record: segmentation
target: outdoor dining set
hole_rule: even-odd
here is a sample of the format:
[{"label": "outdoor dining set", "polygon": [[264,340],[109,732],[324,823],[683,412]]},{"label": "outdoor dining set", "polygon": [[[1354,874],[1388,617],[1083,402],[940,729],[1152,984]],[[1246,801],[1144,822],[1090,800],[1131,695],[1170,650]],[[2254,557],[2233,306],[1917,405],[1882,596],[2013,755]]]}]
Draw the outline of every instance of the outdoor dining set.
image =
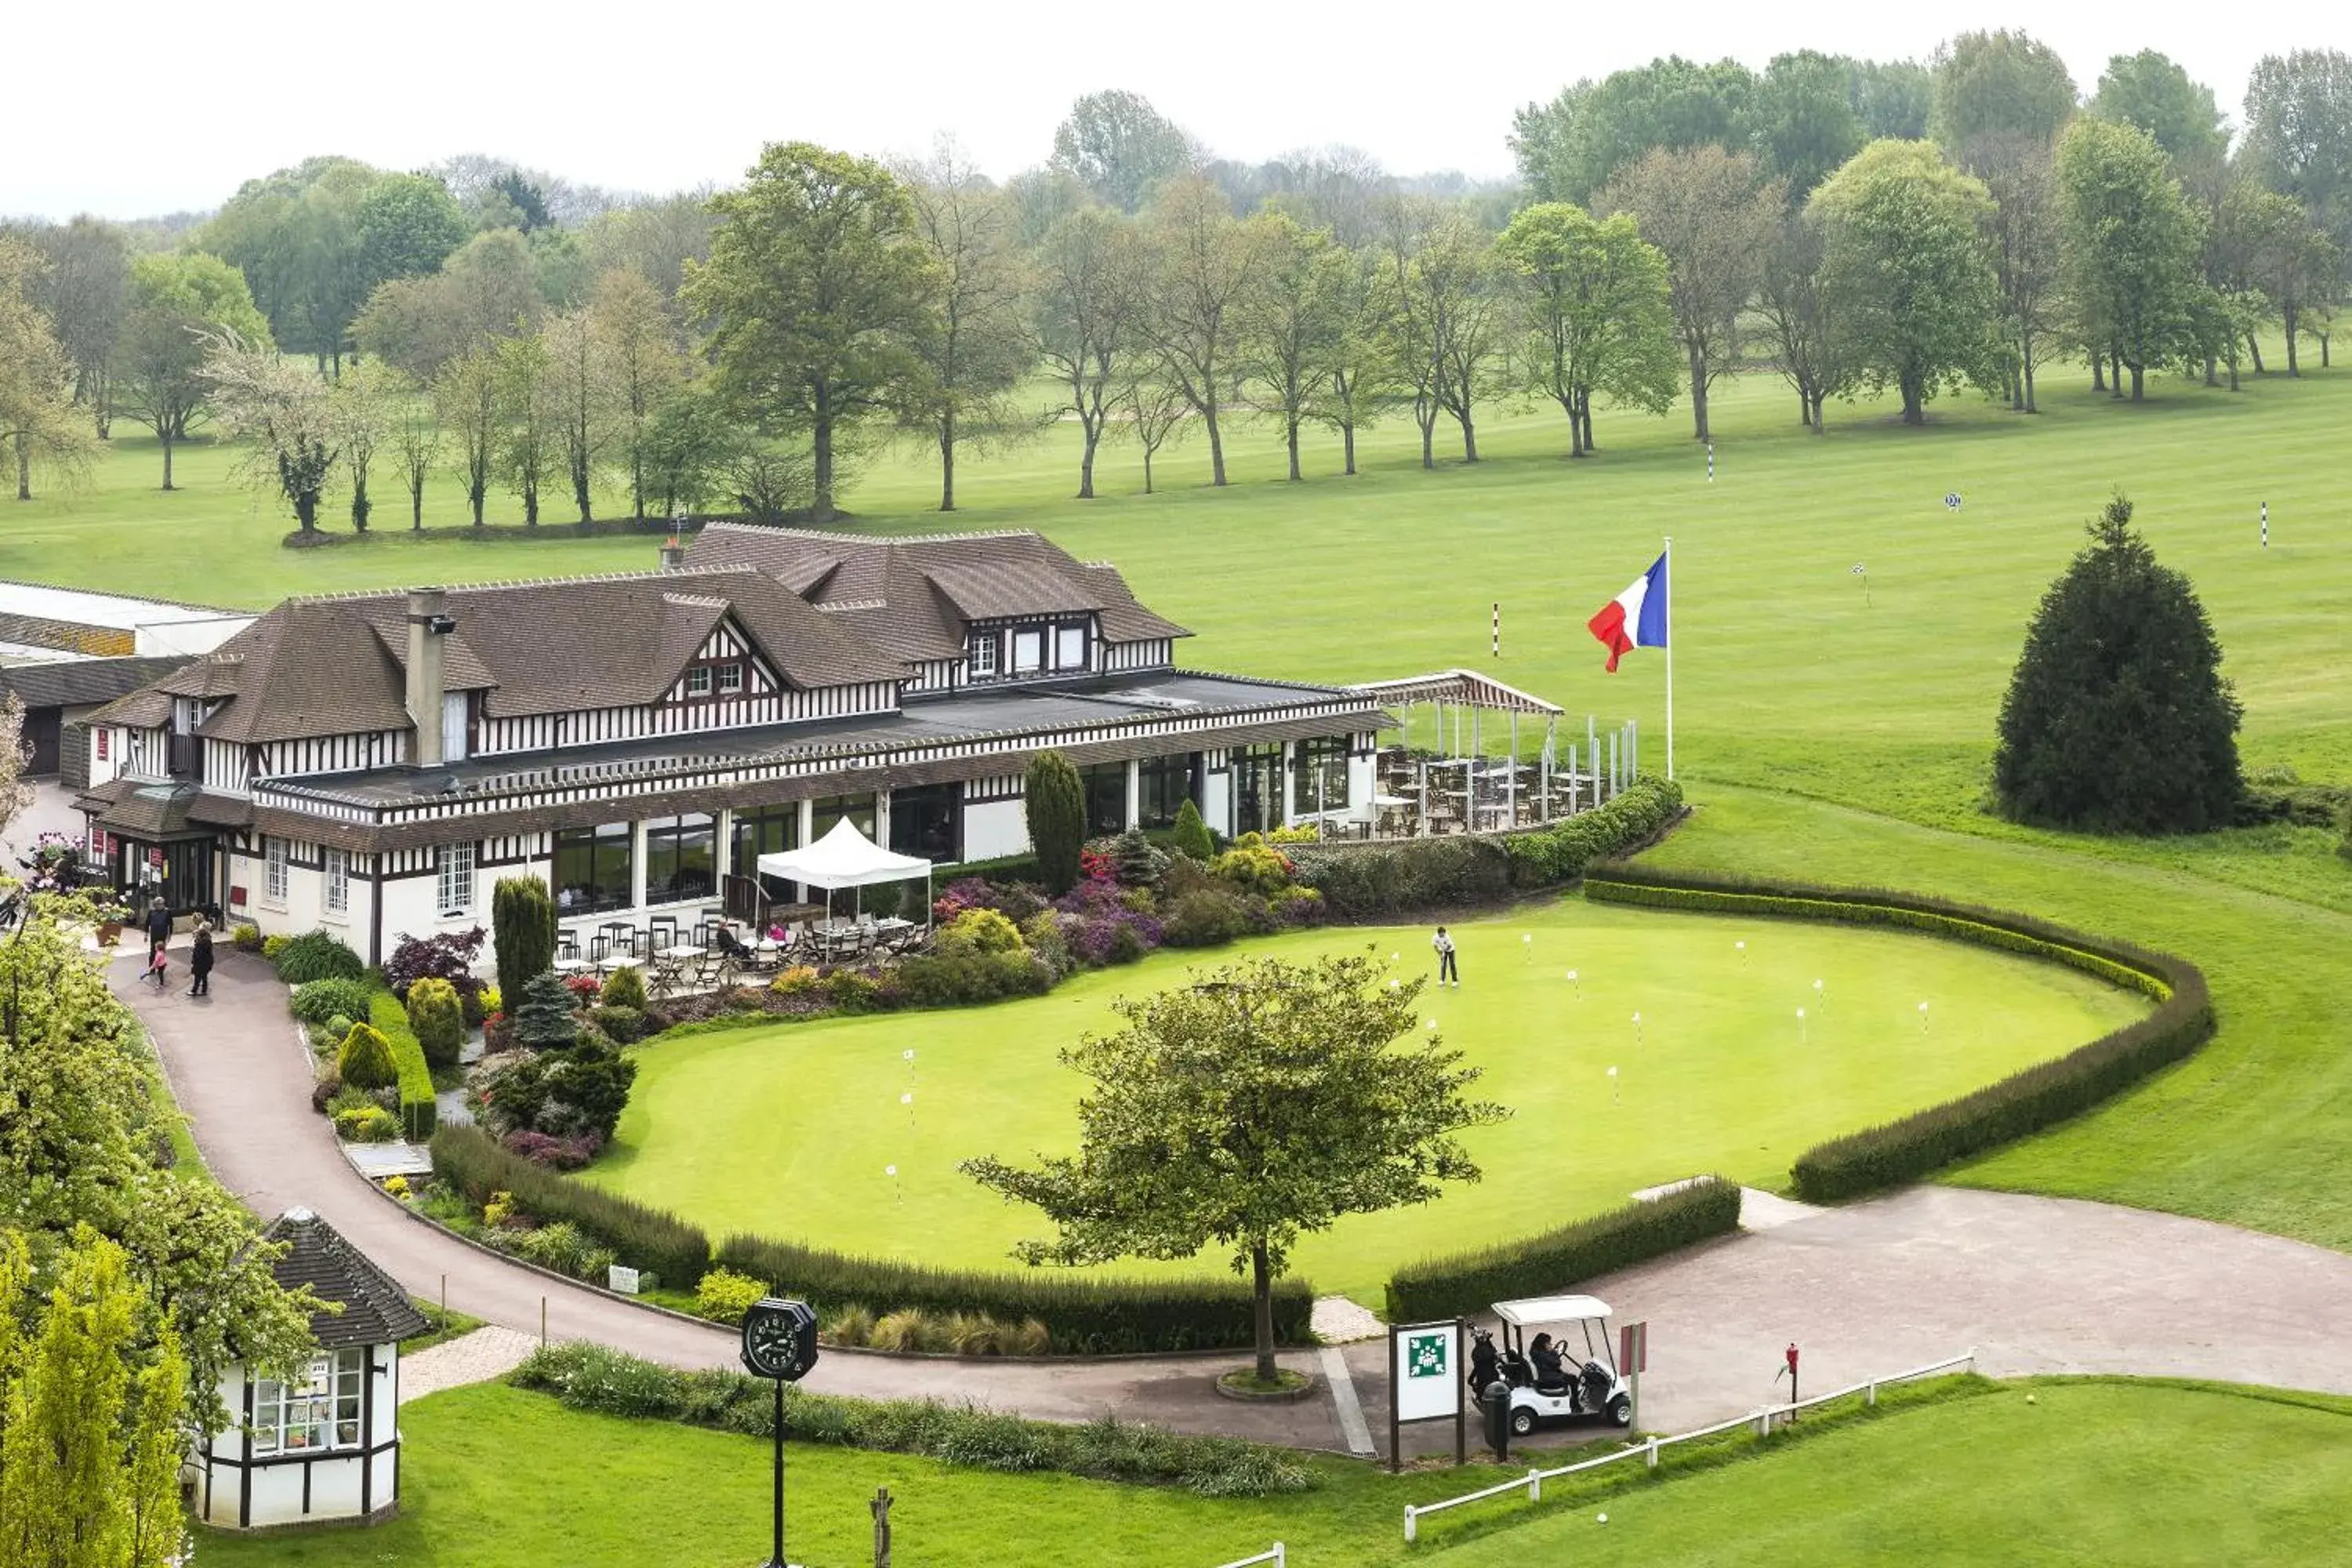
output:
[{"label": "outdoor dining set", "polygon": [[779,921],[761,931],[709,910],[693,918],[656,914],[643,923],[614,919],[593,926],[561,929],[553,968],[561,977],[586,975],[601,979],[625,966],[639,968],[650,995],[663,996],[710,991],[772,976],[793,966],[840,965],[888,961],[919,950],[929,939],[929,928],[917,921],[865,915],[843,921],[814,917]]}]

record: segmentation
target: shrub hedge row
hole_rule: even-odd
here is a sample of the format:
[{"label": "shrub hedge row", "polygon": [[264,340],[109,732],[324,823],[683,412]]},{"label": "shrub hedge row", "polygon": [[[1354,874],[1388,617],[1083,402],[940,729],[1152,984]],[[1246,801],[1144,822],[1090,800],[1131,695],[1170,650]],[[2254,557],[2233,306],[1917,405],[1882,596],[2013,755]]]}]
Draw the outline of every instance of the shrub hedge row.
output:
[{"label": "shrub hedge row", "polygon": [[1580,1281],[1638,1263],[1738,1227],[1740,1187],[1724,1178],[1709,1176],[1652,1201],[1637,1201],[1543,1234],[1473,1251],[1424,1260],[1396,1270],[1386,1286],[1387,1317],[1394,1323],[1484,1313],[1496,1301],[1557,1293]]},{"label": "shrub hedge row", "polygon": [[[725,1239],[715,1257],[719,1264],[767,1284],[775,1292],[808,1300],[823,1313],[856,1303],[879,1314],[903,1310],[982,1313],[1008,1323],[1034,1317],[1047,1325],[1056,1353],[1087,1354],[1164,1352],[1254,1345],[1254,1295],[1239,1279],[1113,1281],[1079,1278],[1044,1269],[1017,1273],[940,1269],[893,1259],[856,1257],[792,1243],[738,1235]],[[1273,1301],[1276,1339],[1288,1344],[1306,1342],[1312,1308],[1311,1286],[1296,1278],[1277,1282]]]},{"label": "shrub hedge row", "polygon": [[2214,1018],[2204,974],[2186,959],[2074,931],[2033,918],[1905,893],[1706,876],[1613,863],[1587,875],[1587,898],[1653,907],[1896,926],[2060,963],[2146,994],[2159,1004],[2151,1015],[2055,1058],[1918,1113],[1826,1142],[1801,1155],[1791,1169],[1797,1195],[1810,1203],[1837,1200],[1895,1185],[2072,1117],[2200,1047],[2212,1033]]},{"label": "shrub hedge row", "polygon": [[[971,1468],[1011,1472],[1056,1471],[1104,1480],[1174,1485],[1211,1497],[1261,1497],[1307,1490],[1315,1484],[1312,1473],[1296,1454],[1232,1438],[1182,1436],[1108,1415],[1082,1425],[1060,1425],[935,1401],[864,1401],[786,1388],[785,1423],[793,1441],[921,1455]],[[773,1435],[772,1386],[740,1373],[723,1370],[677,1371],[591,1344],[563,1344],[536,1350],[512,1374],[517,1386],[550,1393],[570,1408],[617,1416],[667,1420],[761,1437]]]},{"label": "shrub hedge row", "polygon": [[375,993],[369,1002],[370,1023],[383,1036],[391,1047],[400,1100],[399,1113],[404,1137],[413,1142],[431,1139],[437,1125],[437,1103],[432,1077],[420,1043],[399,1000],[387,991]]},{"label": "shrub hedge row", "polygon": [[436,1179],[449,1183],[478,1205],[498,1192],[511,1194],[516,1209],[543,1223],[567,1221],[613,1252],[624,1264],[654,1273],[664,1286],[691,1291],[710,1264],[709,1245],[706,1233],[674,1215],[570,1178],[508,1152],[477,1128],[447,1125],[434,1133],[429,1146]]},{"label": "shrub hedge row", "polygon": [[1418,910],[1461,908],[1499,900],[1515,887],[1528,889],[1565,883],[1603,857],[1625,853],[1656,836],[1681,812],[1681,789],[1672,782],[1645,777],[1600,808],[1567,818],[1548,828],[1499,836],[1452,835],[1392,842],[1286,846],[1299,880],[1322,891],[1330,915],[1343,919],[1389,917]]}]

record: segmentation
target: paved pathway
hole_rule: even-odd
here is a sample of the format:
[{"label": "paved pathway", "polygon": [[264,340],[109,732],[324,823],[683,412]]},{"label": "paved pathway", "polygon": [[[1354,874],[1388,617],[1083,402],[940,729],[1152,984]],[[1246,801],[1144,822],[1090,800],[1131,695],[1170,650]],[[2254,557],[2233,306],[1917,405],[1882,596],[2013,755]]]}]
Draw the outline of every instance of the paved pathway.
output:
[{"label": "paved pathway", "polygon": [[[1800,1343],[1806,1387],[1820,1389],[1977,1349],[1987,1373],[2083,1372],[2193,1375],[2352,1394],[2352,1337],[2341,1332],[2345,1301],[2352,1300],[2352,1256],[2206,1222],[2096,1204],[1930,1186],[1839,1209],[1813,1210],[1775,1200],[1765,1228],[1713,1242],[1584,1286],[1653,1331],[1643,1425],[1667,1431],[1719,1418],[1771,1400],[1783,1345]],[[543,1300],[551,1338],[594,1340],[682,1367],[732,1363],[732,1333],[658,1315],[484,1254],[408,1217],[348,1167],[325,1121],[309,1110],[310,1066],[274,977],[256,958],[226,951],[208,1001],[136,986],[137,959],[115,964],[115,986],[146,1019],[205,1157],[221,1181],[265,1215],[300,1203],[320,1213],[417,1295],[437,1299],[445,1274],[451,1307],[536,1338]],[[1219,1400],[1210,1384],[1222,1358],[1029,1363],[915,1361],[829,1352],[810,1385],[853,1395],[965,1398],[1040,1417],[1077,1421],[1109,1410],[1186,1430],[1211,1430],[1343,1451],[1352,1446],[1333,1398],[1264,1407]],[[1386,1338],[1339,1348],[1376,1442],[1386,1445]],[[1323,1353],[1306,1350],[1283,1358],[1300,1372],[1324,1371]],[[1451,1447],[1451,1433],[1423,1427],[1409,1447]]]},{"label": "paved pathway", "polygon": [[399,1397],[403,1404],[446,1389],[498,1378],[521,1363],[539,1345],[535,1335],[491,1324],[400,1358]]}]

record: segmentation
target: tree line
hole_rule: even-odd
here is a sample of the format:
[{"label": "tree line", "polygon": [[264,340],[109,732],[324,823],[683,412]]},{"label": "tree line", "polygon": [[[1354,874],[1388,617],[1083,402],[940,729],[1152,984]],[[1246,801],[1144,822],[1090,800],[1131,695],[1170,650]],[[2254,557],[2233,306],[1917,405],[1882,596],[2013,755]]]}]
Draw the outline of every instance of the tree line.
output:
[{"label": "tree line", "polygon": [[[1299,479],[1303,438],[1328,431],[1349,473],[1361,429],[1407,413],[1433,466],[1442,426],[1475,462],[1479,420],[1500,405],[1557,405],[1573,458],[1595,451],[1594,405],[1661,414],[1687,393],[1696,437],[1709,437],[1708,391],[1728,371],[1762,363],[1783,376],[1815,430],[1830,400],[1892,391],[1913,423],[1933,397],[1972,386],[2029,413],[2045,365],[2085,363],[2096,387],[2137,399],[2153,372],[2234,386],[2276,329],[2294,375],[2306,338],[2326,357],[2352,236],[2352,59],[2323,50],[2265,58],[2249,84],[2245,131],[2231,137],[2209,89],[2159,53],[2116,56],[2086,98],[2053,51],[2021,32],[1959,35],[1924,64],[1784,54],[1762,70],[1670,58],[1575,86],[1516,117],[1517,190],[1395,179],[1344,149],[1246,165],[1219,160],[1136,94],[1103,91],[1076,100],[1045,166],[993,184],[949,143],[895,165],[799,142],[769,146],[738,188],[626,202],[479,159],[407,175],[325,158],[246,185],[179,250],[136,257],[92,219],[37,229],[1,254],[1,332],[51,333],[0,412],[26,478],[45,455],[63,473],[79,460],[63,404],[136,419],[169,447],[209,415],[236,433],[316,432],[286,500],[307,529],[335,472],[366,527],[373,472],[399,481],[416,523],[429,477],[454,473],[478,523],[494,488],[513,493],[531,523],[554,494],[588,520],[598,484],[618,475],[638,516],[707,507],[829,520],[856,464],[884,441],[916,439],[937,451],[943,510],[954,509],[957,457],[1073,424],[1084,498],[1106,442],[1134,447],[1145,473],[1172,443],[1204,439],[1215,485],[1237,413],[1270,419]],[[270,350],[310,355],[316,374],[263,374]]]}]

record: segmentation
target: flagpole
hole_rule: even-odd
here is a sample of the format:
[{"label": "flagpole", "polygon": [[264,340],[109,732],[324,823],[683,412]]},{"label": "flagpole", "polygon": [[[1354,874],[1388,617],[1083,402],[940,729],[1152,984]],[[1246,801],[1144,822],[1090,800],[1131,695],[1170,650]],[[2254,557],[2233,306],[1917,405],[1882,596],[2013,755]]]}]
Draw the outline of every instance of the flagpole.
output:
[{"label": "flagpole", "polygon": [[1665,605],[1666,637],[1665,658],[1665,737],[1666,777],[1671,782],[1675,776],[1674,761],[1674,647],[1675,639],[1672,628],[1672,604],[1675,576],[1672,562],[1672,537],[1664,536],[1664,554],[1667,567]]}]

